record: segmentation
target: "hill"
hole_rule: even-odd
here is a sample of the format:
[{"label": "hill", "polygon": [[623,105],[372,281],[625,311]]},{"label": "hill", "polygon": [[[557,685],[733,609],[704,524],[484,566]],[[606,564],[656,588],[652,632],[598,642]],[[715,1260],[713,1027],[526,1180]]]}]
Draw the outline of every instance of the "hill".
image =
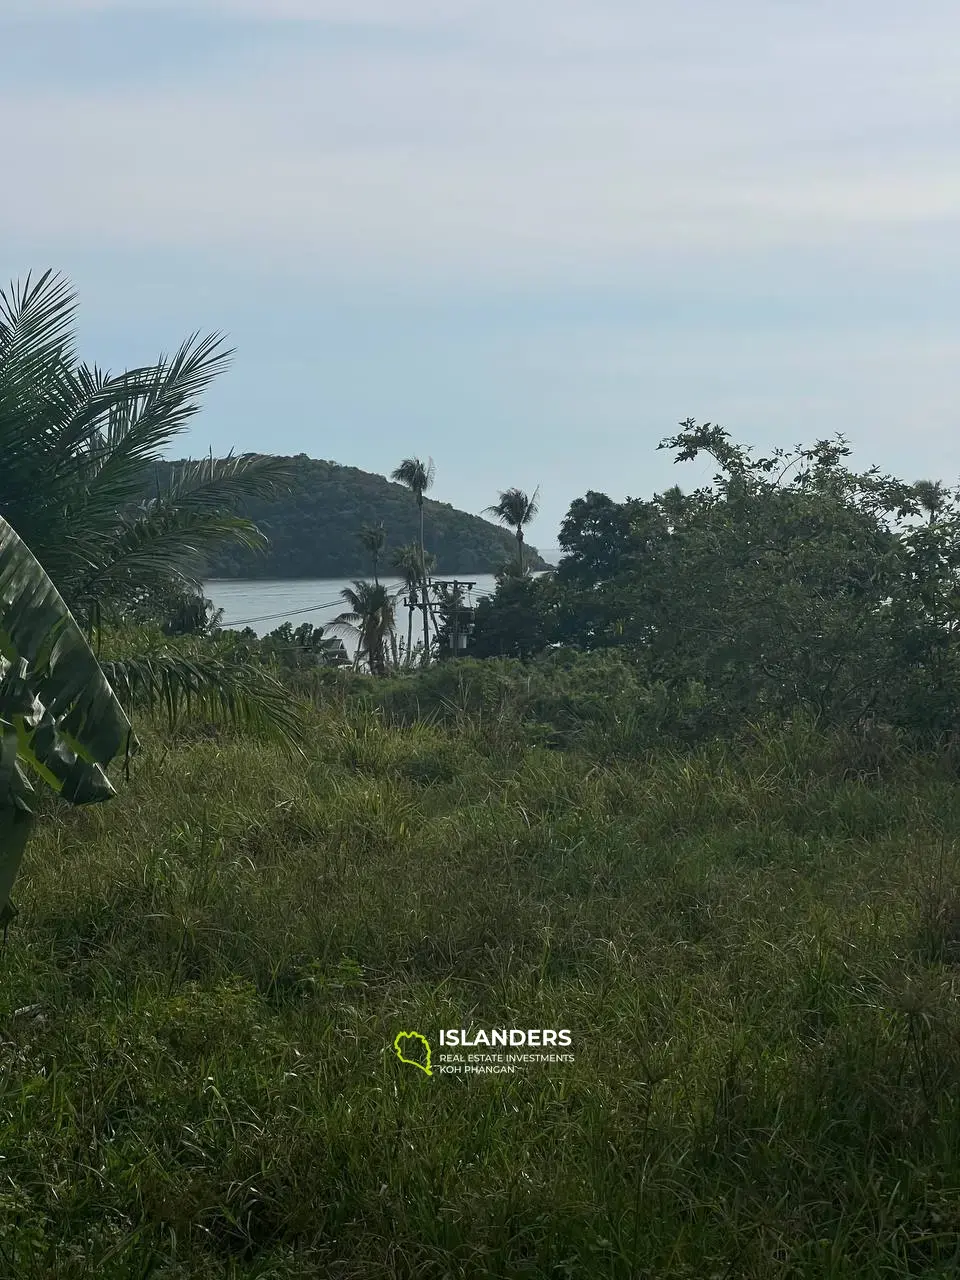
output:
[{"label": "hill", "polygon": [[[393,549],[417,539],[419,527],[418,509],[410,491],[380,475],[299,454],[294,459],[297,491],[281,499],[248,501],[238,509],[239,513],[254,520],[271,541],[267,552],[254,552],[238,547],[227,547],[206,563],[207,578],[287,578],[348,577],[370,574],[371,560],[356,536],[363,525],[383,521],[388,541],[380,562],[387,569]],[[493,573],[516,554],[515,538],[508,530],[445,503],[426,498],[424,503],[426,550],[435,557],[437,573]],[[549,567],[528,544],[527,564],[535,570]]]}]

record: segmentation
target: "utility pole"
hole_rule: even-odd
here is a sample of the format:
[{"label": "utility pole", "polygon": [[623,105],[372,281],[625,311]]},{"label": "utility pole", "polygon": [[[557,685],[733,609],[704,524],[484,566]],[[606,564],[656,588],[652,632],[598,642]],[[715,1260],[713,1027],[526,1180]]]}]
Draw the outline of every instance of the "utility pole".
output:
[{"label": "utility pole", "polygon": [[461,590],[468,592],[476,586],[476,582],[462,582],[456,580],[433,580],[431,584],[434,588],[452,587],[451,622],[451,646],[454,656],[458,656],[460,652],[461,620]]}]

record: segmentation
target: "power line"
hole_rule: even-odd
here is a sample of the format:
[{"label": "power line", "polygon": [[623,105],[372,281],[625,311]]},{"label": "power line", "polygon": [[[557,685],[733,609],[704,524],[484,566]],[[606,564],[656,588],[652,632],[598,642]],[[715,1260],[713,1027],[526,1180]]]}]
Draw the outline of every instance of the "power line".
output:
[{"label": "power line", "polygon": [[[283,611],[268,615],[263,615],[224,622],[218,624],[224,629],[247,625],[257,622],[269,621],[288,618],[339,606],[345,603],[342,599],[332,601],[300,609]],[[475,592],[478,598],[488,598],[495,594],[495,591],[481,589]],[[434,580],[430,579],[433,586]]]},{"label": "power line", "polygon": [[341,599],[297,610],[286,610],[274,614],[235,620],[220,623],[221,628],[227,628],[245,625],[255,622],[274,620],[280,618],[284,619],[304,613],[314,612],[344,604],[344,600]]}]

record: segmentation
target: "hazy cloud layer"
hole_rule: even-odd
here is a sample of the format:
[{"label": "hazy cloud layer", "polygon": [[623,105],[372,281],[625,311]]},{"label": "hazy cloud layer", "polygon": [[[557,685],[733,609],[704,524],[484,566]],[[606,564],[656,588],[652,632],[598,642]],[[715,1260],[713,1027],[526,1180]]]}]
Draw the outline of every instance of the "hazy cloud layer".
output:
[{"label": "hazy cloud layer", "polygon": [[[856,244],[897,231],[951,241],[960,206],[960,171],[953,163],[958,80],[950,41],[932,39],[930,10],[906,23],[892,6],[880,6],[696,5],[651,11],[628,3],[455,5],[422,1],[284,4],[207,0],[227,26],[249,16],[310,19],[287,44],[254,45],[195,67],[179,86],[97,82],[65,92],[34,74],[0,88],[0,113],[21,122],[4,143],[8,166],[35,169],[26,200],[2,203],[0,230],[10,235],[25,227],[52,240],[203,247],[235,253],[245,246],[267,254],[372,271],[580,275],[682,253],[741,254],[768,247]],[[421,49],[327,38],[328,23],[454,31],[457,41]],[[960,34],[960,19],[942,9],[942,35]],[[103,5],[62,2],[59,8],[96,13]]]},{"label": "hazy cloud layer", "polygon": [[[684,415],[725,419],[737,433],[782,442],[847,429],[869,460],[904,470],[957,471],[950,417],[959,392],[955,298],[960,255],[960,167],[957,163],[960,9],[941,0],[923,4],[763,0],[645,6],[630,0],[210,0],[152,4],[118,0],[7,0],[0,12],[0,117],[6,121],[0,231],[5,275],[50,261],[76,269],[100,339],[121,352],[169,315],[170,342],[209,317],[238,336],[241,353],[219,409],[204,417],[204,443],[257,447],[267,406],[282,403],[271,440],[384,471],[395,463],[397,432],[416,433],[421,451],[456,455],[445,496],[475,510],[488,503],[500,449],[536,478],[550,479],[544,522],[554,525],[584,483],[637,492],[668,473],[651,448]],[[111,306],[132,278],[144,317],[113,324]],[[333,442],[320,443],[306,421],[338,423]],[[487,458],[469,445],[482,430]]]}]

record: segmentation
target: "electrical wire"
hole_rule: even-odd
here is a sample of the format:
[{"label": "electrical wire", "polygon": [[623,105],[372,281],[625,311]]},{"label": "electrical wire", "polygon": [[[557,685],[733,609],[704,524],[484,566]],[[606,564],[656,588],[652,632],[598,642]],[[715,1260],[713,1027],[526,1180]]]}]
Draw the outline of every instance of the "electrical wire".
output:
[{"label": "electrical wire", "polygon": [[[296,610],[285,610],[277,613],[219,623],[221,628],[226,629],[248,625],[257,622],[270,621],[278,619],[285,619],[306,613],[315,612],[342,605],[346,603],[340,599]],[[475,592],[478,599],[491,598],[496,592],[482,589]]]},{"label": "electrical wire", "polygon": [[280,618],[287,618],[304,613],[314,612],[344,604],[344,600],[341,599],[297,610],[286,610],[273,614],[235,620],[220,623],[221,628],[230,628],[251,624],[249,623],[274,620]]}]

